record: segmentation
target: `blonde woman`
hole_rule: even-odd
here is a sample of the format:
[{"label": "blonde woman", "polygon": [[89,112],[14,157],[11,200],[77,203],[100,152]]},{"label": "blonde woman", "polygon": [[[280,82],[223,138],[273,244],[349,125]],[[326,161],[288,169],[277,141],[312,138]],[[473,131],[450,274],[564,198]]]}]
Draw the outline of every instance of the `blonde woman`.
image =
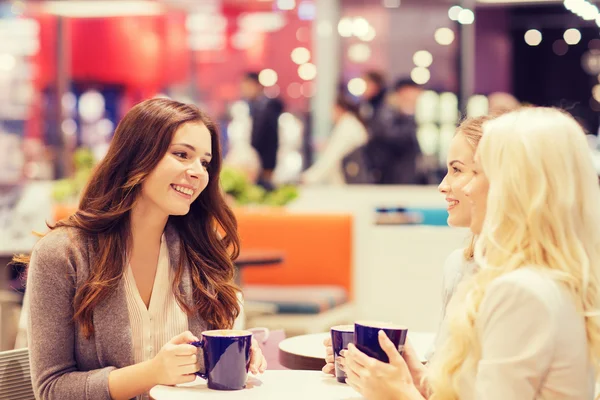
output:
[{"label": "blonde woman", "polygon": [[[482,129],[483,123],[493,118],[491,115],[464,119],[457,129],[456,134],[450,144],[447,156],[447,173],[438,189],[447,202],[448,218],[448,225],[452,227],[469,227],[471,222],[471,206],[469,200],[464,194],[462,188],[469,182],[473,175],[474,157],[477,146],[482,136]],[[473,251],[474,241],[472,240],[467,248],[456,250],[447,257],[443,270],[442,317],[438,332],[438,342],[446,335],[445,318],[447,305],[452,297],[459,282],[472,275],[476,268],[473,258]],[[405,359],[414,381],[420,384],[427,370],[409,343],[405,351]],[[335,374],[331,337],[325,341],[327,355],[326,359],[327,363],[323,369],[326,374]],[[426,385],[419,385],[425,394]]]},{"label": "blonde woman", "polygon": [[475,248],[475,259],[480,271],[459,287],[449,307],[449,336],[433,361],[428,377],[429,392],[424,395],[417,389],[404,361],[384,335],[380,335],[380,342],[391,358],[391,364],[383,364],[366,356],[351,345],[346,359],[348,382],[368,399],[501,399],[592,399],[594,394],[595,371],[600,355],[599,296],[600,238],[600,192],[583,131],[572,117],[558,110],[545,108],[528,108],[509,113],[485,124],[483,137],[476,153],[474,177],[463,189],[472,204],[471,230],[479,236]]}]

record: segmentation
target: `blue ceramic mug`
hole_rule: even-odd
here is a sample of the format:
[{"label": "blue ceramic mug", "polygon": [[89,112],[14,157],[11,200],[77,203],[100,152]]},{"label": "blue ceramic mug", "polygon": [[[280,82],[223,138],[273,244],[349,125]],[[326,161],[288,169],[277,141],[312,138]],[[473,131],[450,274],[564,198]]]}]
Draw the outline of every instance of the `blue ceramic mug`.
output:
[{"label": "blue ceramic mug", "polygon": [[370,357],[375,358],[385,363],[389,363],[389,358],[379,344],[378,333],[382,329],[401,354],[405,345],[408,329],[403,326],[390,323],[373,321],[356,321],[354,329],[354,343],[359,350]]},{"label": "blue ceramic mug", "polygon": [[252,332],[244,330],[214,330],[202,332],[202,340],[190,343],[195,346],[203,349],[203,355],[205,372],[198,372],[195,374],[208,381],[208,388],[218,390],[239,390],[245,388],[246,384],[250,360]]},{"label": "blue ceramic mug", "polygon": [[339,368],[339,364],[338,360],[340,356],[340,352],[343,350],[348,349],[348,344],[354,342],[354,325],[339,325],[331,328],[332,348],[333,346],[335,369],[335,374],[338,381],[344,384],[347,377],[345,372]]}]

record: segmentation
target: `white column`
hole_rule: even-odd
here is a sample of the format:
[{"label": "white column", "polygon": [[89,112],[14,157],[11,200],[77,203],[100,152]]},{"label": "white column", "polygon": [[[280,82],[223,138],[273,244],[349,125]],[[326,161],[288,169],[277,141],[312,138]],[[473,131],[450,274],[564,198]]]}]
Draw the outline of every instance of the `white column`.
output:
[{"label": "white column", "polygon": [[315,83],[316,94],[311,98],[312,122],[312,137],[319,137],[328,136],[331,130],[331,110],[335,102],[340,73],[341,40],[336,28],[340,18],[340,0],[316,0],[316,17],[313,24],[313,53],[318,72]]},{"label": "white column", "polygon": [[[460,46],[460,108],[465,113],[468,100],[474,93],[475,89],[475,28],[477,21],[476,19],[472,24],[464,25],[460,25],[460,37],[461,41]],[[475,12],[476,3],[475,0],[462,0],[461,5],[463,8],[467,8]]]}]

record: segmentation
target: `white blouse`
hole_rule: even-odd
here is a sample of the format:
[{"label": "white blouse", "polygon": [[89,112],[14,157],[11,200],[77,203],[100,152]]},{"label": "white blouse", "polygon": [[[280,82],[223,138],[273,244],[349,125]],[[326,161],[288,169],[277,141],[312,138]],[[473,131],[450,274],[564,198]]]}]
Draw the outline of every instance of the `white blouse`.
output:
[{"label": "white blouse", "polygon": [[[133,348],[133,360],[135,364],[152,359],[169,340],[187,330],[188,330],[188,318],[177,302],[172,290],[172,285],[174,278],[174,271],[169,262],[169,254],[166,241],[163,234],[161,241],[156,274],[149,304],[147,308],[140,295],[130,265],[127,266],[124,276],[125,288]],[[245,319],[242,296],[238,292],[238,297],[240,304],[240,314],[234,323],[233,329],[244,329]],[[138,396],[138,399],[148,399],[148,394]],[[198,336],[200,332],[193,332]]]},{"label": "white blouse", "polygon": [[[584,317],[579,312],[571,295],[564,286],[555,280],[541,268],[527,267],[509,273],[494,280],[486,291],[475,323],[481,346],[481,358],[474,372],[460,374],[460,400],[553,399],[592,400],[594,395],[594,373],[589,357]],[[453,301],[449,307],[453,308],[457,305]]]},{"label": "white blouse", "polygon": [[[150,301],[148,309],[140,296],[130,265],[127,266],[124,276],[126,297],[131,330],[133,349],[133,360],[135,364],[152,359],[165,344],[175,336],[180,334],[188,329],[188,319],[186,313],[179,307],[172,290],[172,286],[174,271],[170,268],[169,257],[166,241],[163,235],[161,241],[157,267]],[[138,399],[148,399],[148,394],[138,396]]]},{"label": "white blouse", "polygon": [[179,306],[172,291],[172,286],[174,271],[170,268],[168,250],[163,236],[161,242],[157,268],[150,301],[147,309],[140,295],[130,266],[128,265],[125,274],[125,287],[128,310],[132,333],[134,363],[139,363],[153,358],[162,347],[166,343],[175,336],[180,334],[188,329],[188,319],[186,314]]}]

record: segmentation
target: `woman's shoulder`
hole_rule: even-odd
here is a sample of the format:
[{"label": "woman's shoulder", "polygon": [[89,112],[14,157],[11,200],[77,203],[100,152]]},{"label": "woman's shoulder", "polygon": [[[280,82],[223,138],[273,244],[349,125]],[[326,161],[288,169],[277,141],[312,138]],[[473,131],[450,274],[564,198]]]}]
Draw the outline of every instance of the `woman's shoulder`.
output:
[{"label": "woman's shoulder", "polygon": [[462,272],[471,262],[466,259],[464,255],[464,248],[459,248],[450,253],[447,257],[444,263],[444,277],[446,280],[451,278]]},{"label": "woman's shoulder", "polygon": [[349,112],[345,112],[341,117],[338,124],[339,126],[343,126],[347,128],[351,127],[357,130],[362,130],[366,131],[366,127],[364,125],[356,116]]},{"label": "woman's shoulder", "polygon": [[545,303],[549,302],[554,298],[561,297],[563,291],[562,287],[556,279],[551,274],[551,272],[542,267],[528,266],[504,274],[492,281],[487,291],[494,293],[505,293],[508,295],[513,295],[517,293],[524,293]]},{"label": "woman's shoulder", "polygon": [[86,251],[85,240],[85,235],[79,229],[70,227],[58,227],[45,234],[35,245],[32,252],[32,256],[37,260],[44,260],[44,264],[63,262],[75,256],[80,255]]}]

